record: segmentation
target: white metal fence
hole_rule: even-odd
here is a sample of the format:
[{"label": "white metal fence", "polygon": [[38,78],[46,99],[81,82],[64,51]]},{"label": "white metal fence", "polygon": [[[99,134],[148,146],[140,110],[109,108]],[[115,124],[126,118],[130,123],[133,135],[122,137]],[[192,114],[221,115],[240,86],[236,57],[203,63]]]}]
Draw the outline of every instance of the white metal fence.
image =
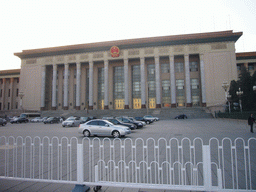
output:
[{"label": "white metal fence", "polygon": [[238,138],[233,141],[229,138],[225,138],[220,141],[216,138],[212,138],[204,145],[202,138],[196,138],[192,141],[186,137],[179,141],[176,137],[169,140],[162,138],[156,140],[150,137],[146,140],[139,138],[135,140],[128,138],[123,139],[101,138],[84,138],[80,143],[76,137],[69,139],[66,137],[61,138],[37,137],[33,138],[29,137],[22,138],[6,137],[2,136],[0,139],[0,178],[5,178],[18,180],[54,182],[103,186],[115,186],[140,188],[170,189],[208,191],[245,191],[249,190],[256,191],[256,138],[251,138],[246,141],[242,138]]}]

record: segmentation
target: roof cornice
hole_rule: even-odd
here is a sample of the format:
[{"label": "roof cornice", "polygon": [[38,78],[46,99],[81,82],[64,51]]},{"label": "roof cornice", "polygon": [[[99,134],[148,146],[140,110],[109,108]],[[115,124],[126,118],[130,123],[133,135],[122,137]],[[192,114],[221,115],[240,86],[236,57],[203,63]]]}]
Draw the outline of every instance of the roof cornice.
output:
[{"label": "roof cornice", "polygon": [[114,41],[110,41],[94,43],[80,44],[63,46],[46,48],[39,49],[23,50],[22,52],[14,53],[14,55],[22,59],[27,58],[39,57],[48,56],[69,54],[84,53],[88,52],[105,51],[109,50],[113,45],[117,46],[121,49],[139,48],[156,46],[168,46],[172,45],[193,44],[204,43],[233,41],[236,42],[241,36],[243,32],[237,32],[235,33],[231,30],[227,31],[204,33],[200,33],[180,35],[153,37],[133,39],[120,40]]}]

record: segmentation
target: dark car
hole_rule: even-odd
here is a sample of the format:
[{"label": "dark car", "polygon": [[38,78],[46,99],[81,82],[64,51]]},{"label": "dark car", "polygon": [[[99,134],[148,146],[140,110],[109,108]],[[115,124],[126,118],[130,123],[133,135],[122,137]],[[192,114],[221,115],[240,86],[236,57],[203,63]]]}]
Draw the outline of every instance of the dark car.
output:
[{"label": "dark car", "polygon": [[44,122],[44,124],[48,124],[59,123],[60,122],[60,118],[54,117],[51,117],[47,118]]},{"label": "dark car", "polygon": [[143,127],[143,123],[138,121],[133,121],[131,120],[127,117],[119,117],[115,118],[125,123],[132,123],[136,125],[138,129],[139,128],[142,128]]},{"label": "dark car", "polygon": [[19,117],[17,118],[13,118],[10,122],[11,124],[16,123],[26,123],[30,121],[26,118],[24,117]]},{"label": "dark car", "polygon": [[151,119],[145,119],[142,117],[135,117],[135,119],[139,121],[143,121],[147,124],[153,123],[155,121]]},{"label": "dark car", "polygon": [[137,126],[131,123],[125,123],[121,121],[117,120],[119,119],[111,118],[105,118],[105,120],[107,120],[115,125],[121,125],[129,127],[131,129],[136,129],[137,127]]},{"label": "dark car", "polygon": [[183,114],[176,116],[175,119],[187,119],[187,116],[184,114]]},{"label": "dark car", "polygon": [[1,118],[0,119],[0,125],[4,126],[8,123],[7,122],[5,119]]}]

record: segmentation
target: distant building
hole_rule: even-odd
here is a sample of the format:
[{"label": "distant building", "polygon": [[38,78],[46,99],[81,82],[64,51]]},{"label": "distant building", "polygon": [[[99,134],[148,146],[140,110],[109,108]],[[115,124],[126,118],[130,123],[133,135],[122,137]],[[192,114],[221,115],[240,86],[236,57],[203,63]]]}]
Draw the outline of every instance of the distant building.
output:
[{"label": "distant building", "polygon": [[239,64],[246,63],[245,58],[235,53],[235,43],[241,36],[243,32],[224,31],[218,32],[192,34],[133,39],[84,44],[28,50],[13,54],[21,58],[21,67],[19,89],[24,93],[23,106],[25,110],[61,110],[74,109],[79,110],[88,109],[101,110],[116,109],[165,108],[190,107],[214,107],[225,103],[225,95],[222,85],[223,81],[237,80],[237,71]]},{"label": "distant building", "polygon": [[241,67],[243,66],[249,71],[251,75],[256,71],[256,52],[244,52],[240,53],[236,53],[237,72],[238,76],[239,75],[241,71]]},{"label": "distant building", "polygon": [[19,82],[20,76],[20,69],[15,69],[13,70],[4,70],[0,71],[0,109],[1,111],[6,110],[20,109],[19,102],[19,86],[20,80]]}]

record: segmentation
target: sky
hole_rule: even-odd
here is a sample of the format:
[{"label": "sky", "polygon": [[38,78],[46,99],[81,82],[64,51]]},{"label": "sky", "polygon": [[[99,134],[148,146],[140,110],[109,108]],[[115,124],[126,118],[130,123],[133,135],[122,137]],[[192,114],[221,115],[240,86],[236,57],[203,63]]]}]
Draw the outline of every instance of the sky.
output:
[{"label": "sky", "polygon": [[231,30],[235,32],[243,32],[243,36],[236,42],[236,52],[247,52],[256,51],[256,0],[153,0],[48,0],[0,0],[0,24],[1,28],[0,39],[0,70],[15,69],[20,69],[21,60],[13,54],[24,50],[78,44],[138,38],[174,35],[198,33]]}]

